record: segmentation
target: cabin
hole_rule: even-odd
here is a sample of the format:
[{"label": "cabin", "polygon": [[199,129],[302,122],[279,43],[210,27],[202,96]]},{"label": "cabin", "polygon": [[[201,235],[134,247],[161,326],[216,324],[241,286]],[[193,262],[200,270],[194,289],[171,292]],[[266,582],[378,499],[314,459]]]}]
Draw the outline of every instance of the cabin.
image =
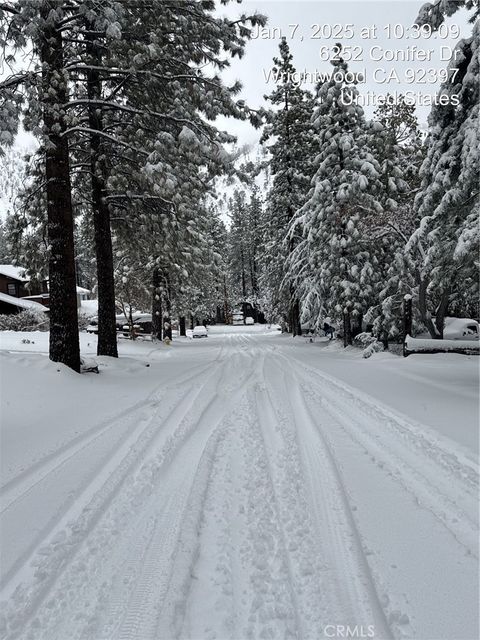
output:
[{"label": "cabin", "polygon": [[25,269],[8,264],[2,264],[0,267],[0,292],[9,296],[17,298],[28,296],[30,292],[27,287],[29,280],[29,278],[25,276]]},{"label": "cabin", "polygon": [[[33,301],[41,304],[48,308],[49,308],[50,304],[50,298],[47,284],[47,291],[33,295],[25,296],[24,299]],[[82,287],[78,286],[76,287],[77,299],[77,308],[81,308],[81,301],[90,300],[91,291]]]},{"label": "cabin", "polygon": [[[0,266],[0,314],[10,314],[17,313],[27,308],[40,308],[45,311],[48,311],[50,304],[50,299],[47,279],[38,284],[33,285],[26,273],[25,268],[20,267],[9,264],[4,264]],[[90,299],[91,291],[83,287],[77,286],[77,307],[80,308],[82,300],[86,300]]]},{"label": "cabin", "polygon": [[20,267],[9,264],[2,264],[0,267],[0,314],[5,315],[18,313],[26,309],[36,308],[46,310],[35,300],[30,300],[31,287],[30,286],[30,280],[25,273],[25,269]]}]

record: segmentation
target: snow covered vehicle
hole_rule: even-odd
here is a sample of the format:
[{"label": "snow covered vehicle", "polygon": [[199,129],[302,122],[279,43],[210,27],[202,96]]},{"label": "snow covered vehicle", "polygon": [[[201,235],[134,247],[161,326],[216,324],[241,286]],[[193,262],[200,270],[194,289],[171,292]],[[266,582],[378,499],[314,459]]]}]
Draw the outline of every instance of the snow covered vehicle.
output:
[{"label": "snow covered vehicle", "polygon": [[206,327],[204,326],[197,326],[193,329],[192,338],[199,338],[208,337],[208,333]]},{"label": "snow covered vehicle", "polygon": [[476,320],[465,318],[446,317],[444,323],[443,338],[451,340],[472,340],[479,339],[479,324]]},{"label": "snow covered vehicle", "polygon": [[235,325],[243,325],[244,323],[244,316],[243,312],[239,311],[234,311],[232,315],[232,324]]},{"label": "snow covered vehicle", "polygon": [[90,320],[90,324],[87,326],[86,331],[88,333],[97,334],[98,332],[98,317],[92,317]]},{"label": "snow covered vehicle", "polygon": [[[135,331],[138,334],[151,334],[152,330],[152,315],[147,313],[134,312],[132,315]],[[123,313],[116,316],[116,321],[117,331],[122,333],[126,338],[129,334],[130,329],[129,325],[129,321]]]},{"label": "snow covered vehicle", "polygon": [[254,321],[253,317],[249,316],[245,318],[245,325],[253,325],[254,323]]}]

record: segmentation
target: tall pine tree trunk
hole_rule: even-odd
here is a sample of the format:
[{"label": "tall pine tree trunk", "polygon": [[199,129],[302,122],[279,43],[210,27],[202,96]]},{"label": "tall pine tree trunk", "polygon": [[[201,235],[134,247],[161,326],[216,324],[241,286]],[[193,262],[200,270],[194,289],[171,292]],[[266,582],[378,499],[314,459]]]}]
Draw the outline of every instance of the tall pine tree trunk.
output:
[{"label": "tall pine tree trunk", "polygon": [[226,276],[224,273],[223,280],[223,294],[224,316],[224,320],[227,325],[229,322],[229,309],[228,296],[226,280]]},{"label": "tall pine tree trunk", "polygon": [[289,309],[289,328],[292,335],[294,337],[298,335],[302,335],[301,325],[300,318],[300,303],[298,299],[295,295],[295,291],[293,286],[291,283],[289,290],[290,294]]},{"label": "tall pine tree trunk", "polygon": [[48,19],[51,12],[55,10],[56,2],[44,1],[40,9],[40,14],[45,23],[45,30],[40,51],[40,57],[42,64],[43,110],[44,127],[47,133],[45,153],[46,169],[47,222],[48,240],[50,247],[49,271],[50,313],[50,333],[49,356],[52,361],[61,362],[76,371],[80,372],[80,357],[73,230],[74,226],[71,193],[68,140],[63,134],[67,128],[65,120],[58,106],[67,102],[68,96],[64,73],[63,45],[61,32],[57,29],[58,25]]},{"label": "tall pine tree trunk", "polygon": [[419,276],[419,309],[422,322],[427,328],[429,332],[432,339],[435,339],[440,337],[436,326],[428,310],[427,305],[427,293],[429,281],[424,277]]},{"label": "tall pine tree trunk", "polygon": [[155,267],[152,274],[152,338],[155,339],[162,340],[162,311],[161,288],[161,278],[159,269]]},{"label": "tall pine tree trunk", "polygon": [[186,336],[186,321],[185,316],[180,316],[179,321],[179,328],[180,336]]},{"label": "tall pine tree trunk", "polygon": [[344,311],[343,320],[344,342],[344,348],[352,344],[351,318],[350,311]]},{"label": "tall pine tree trunk", "polygon": [[163,337],[172,340],[171,311],[171,289],[169,275],[167,274],[163,277],[167,287],[164,288],[165,297],[164,302],[164,306],[166,315],[163,319]]},{"label": "tall pine tree trunk", "polygon": [[300,318],[300,304],[298,298],[293,301],[292,310],[292,326],[293,326],[292,330],[293,336],[302,335],[302,332]]},{"label": "tall pine tree trunk", "polygon": [[435,321],[436,328],[438,332],[438,336],[441,340],[443,337],[444,323],[446,314],[447,314],[449,302],[449,291],[447,288],[442,294],[440,302],[436,312]]},{"label": "tall pine tree trunk", "polygon": [[[97,355],[102,355],[118,357],[116,328],[115,305],[115,293],[112,243],[109,206],[106,200],[106,169],[100,134],[90,133],[90,155],[92,190],[92,204],[94,227],[94,237],[97,271],[98,293],[98,334]],[[87,93],[89,100],[97,101],[101,99],[101,83],[99,71],[90,68],[87,72]],[[90,103],[88,109],[89,129],[100,132],[104,129],[100,106]],[[94,66],[101,66],[101,57],[99,49],[93,39],[91,32],[87,32],[87,51]],[[94,28],[90,23],[89,27],[93,32]]]}]

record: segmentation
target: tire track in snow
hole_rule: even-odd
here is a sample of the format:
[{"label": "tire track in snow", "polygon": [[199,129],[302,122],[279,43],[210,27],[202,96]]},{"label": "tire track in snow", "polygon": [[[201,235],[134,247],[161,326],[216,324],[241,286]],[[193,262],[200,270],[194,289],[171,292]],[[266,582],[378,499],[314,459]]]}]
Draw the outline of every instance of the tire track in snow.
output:
[{"label": "tire track in snow", "polygon": [[[132,408],[119,414],[117,423],[114,418],[102,422],[102,429],[90,437],[86,442],[82,440],[76,447],[70,448],[58,459],[43,469],[43,475],[26,478],[7,493],[10,499],[2,510],[2,514],[19,505],[21,501],[28,499],[33,492],[41,490],[43,486],[48,489],[48,483],[55,479],[55,475],[71,462],[86,455],[88,448],[96,447],[92,455],[97,455],[99,441],[106,436],[113,430],[121,432],[119,438],[109,450],[106,457],[100,457],[97,464],[93,465],[92,469],[87,468],[83,479],[83,487],[88,487],[94,482],[97,474],[101,472],[102,468],[107,467],[120,450],[124,449],[127,442],[138,437],[152,420],[147,411],[152,411],[155,417],[158,413],[160,404],[168,391],[164,386],[160,391],[157,389],[150,393],[144,401],[136,403]],[[9,583],[22,568],[38,547],[42,545],[70,510],[82,502],[83,492],[70,492],[53,517],[42,525],[26,547],[22,551],[16,560],[7,570],[3,569],[0,583],[0,588],[3,590],[8,587]],[[180,382],[188,382],[197,377],[198,373],[180,377]],[[4,534],[7,530],[8,522],[6,519],[3,525]],[[10,520],[15,514],[9,514]],[[31,484],[24,487],[29,480]],[[200,370],[205,371],[204,365]],[[2,503],[6,500],[3,496]]]},{"label": "tire track in snow", "polygon": [[[199,552],[201,542],[199,532],[204,514],[203,508],[210,483],[212,469],[216,463],[215,456],[219,441],[223,441],[229,429],[231,415],[251,384],[254,359],[239,351],[237,343],[234,347],[233,357],[227,360],[225,369],[221,372],[219,384],[208,404],[196,428],[196,434],[204,431],[208,437],[205,444],[205,433],[203,437],[203,445],[199,446],[194,442],[190,443],[190,458],[196,459],[200,456],[200,463],[192,463],[196,474],[190,481],[191,490],[187,506],[183,511],[183,521],[179,528],[178,547],[179,551],[173,564],[167,590],[163,598],[163,606],[158,612],[158,616],[153,633],[151,628],[147,629],[142,625],[131,638],[146,637],[179,637],[184,621],[191,589],[192,574]],[[239,365],[247,359],[243,370]]]},{"label": "tire track in snow", "polygon": [[[401,417],[362,393],[320,372],[299,366],[295,362],[294,369],[303,382],[310,396],[321,398],[322,407],[351,437],[374,457],[376,461],[390,471],[392,475],[415,499],[421,507],[427,509],[473,557],[477,557],[478,541],[478,475],[472,462],[445,449],[436,438],[431,438],[430,430]],[[322,382],[322,391],[315,393],[312,389],[310,374]]]},{"label": "tire track in snow", "polygon": [[[394,453],[398,445],[410,464],[416,465],[421,472],[428,466],[428,478],[435,482],[435,467],[430,468],[424,438],[430,434],[420,432],[419,448],[413,461],[409,447],[418,425],[405,424],[406,436],[388,430],[388,420],[393,418],[388,410],[383,422],[378,418],[377,407],[367,401],[367,408],[356,401],[356,390],[347,387],[342,396],[319,376],[311,375],[312,371],[293,366],[293,375],[298,378],[304,398],[317,428],[324,436],[334,457],[347,497],[352,504],[351,510],[364,544],[364,549],[377,591],[390,626],[396,637],[472,638],[477,636],[478,620],[475,616],[477,584],[474,557],[452,532],[430,507],[428,483],[417,477],[406,486],[397,467],[403,465],[396,452],[391,467],[382,450],[384,445]],[[458,491],[460,496],[470,485],[472,478],[469,472],[464,475],[457,470],[455,476],[447,480],[451,497]],[[461,602],[473,615],[459,618],[458,613]],[[444,486],[443,469],[436,469],[438,486]],[[465,528],[460,520],[452,524],[459,532]],[[450,519],[438,503],[439,515]],[[418,498],[419,487],[424,493],[425,503]],[[339,387],[344,388],[343,382],[333,380]],[[478,514],[478,508],[474,507],[473,513]],[[400,535],[395,524],[398,520]],[[321,387],[316,383],[321,378]]]},{"label": "tire track in snow", "polygon": [[288,556],[279,516],[274,484],[266,458],[266,451],[257,413],[256,389],[265,354],[262,348],[258,360],[250,356],[251,382],[240,406],[229,418],[230,426],[225,432],[219,446],[221,458],[215,460],[213,477],[205,500],[205,507],[197,540],[198,558],[190,573],[195,578],[188,580],[188,593],[181,618],[181,624],[172,629],[164,628],[160,637],[199,638],[267,638],[296,637],[300,623],[294,603],[295,595],[288,569]]},{"label": "tire track in snow", "polygon": [[[67,634],[69,638],[100,637],[91,630],[96,628],[101,612],[96,610],[94,603],[103,582],[108,586],[110,558],[119,559],[115,554],[127,537],[127,545],[133,542],[132,534],[139,533],[131,528],[144,513],[153,513],[162,505],[156,505],[156,488],[168,480],[171,464],[179,461],[182,449],[197,434],[207,437],[212,426],[207,409],[212,402],[212,394],[219,396],[224,392],[231,398],[234,392],[238,392],[238,371],[239,359],[246,357],[235,354],[214,371],[189,397],[188,408],[183,402],[177,403],[170,415],[167,432],[172,432],[160,448],[143,463],[143,456],[135,456],[139,468],[135,474],[128,472],[122,484],[122,493],[116,492],[106,505],[89,505],[96,521],[93,527],[82,527],[85,532],[84,539],[75,551],[66,557],[66,565],[37,606],[37,616],[31,623],[36,626],[36,637],[51,640],[55,638],[63,640]],[[228,365],[235,377],[226,375],[223,381],[223,370]],[[194,455],[198,458],[202,448],[192,444]],[[198,430],[199,414],[205,414],[202,429]],[[223,399],[216,404],[229,408]],[[141,585],[143,579],[140,568],[138,576]],[[243,382],[248,383],[248,374]],[[134,609],[128,608],[131,615]],[[137,565],[141,559],[136,558]]]},{"label": "tire track in snow", "polygon": [[[49,474],[82,449],[92,443],[95,439],[114,427],[121,421],[129,418],[144,407],[147,402],[159,402],[165,394],[166,386],[161,389],[156,388],[147,396],[127,409],[120,412],[104,420],[77,436],[54,451],[49,453],[3,484],[0,488],[0,499],[8,504],[0,513],[9,507],[9,503],[14,501]],[[177,385],[187,383],[208,370],[211,365],[199,365],[195,374],[190,373],[185,377],[175,381]]]},{"label": "tire track in snow", "polygon": [[318,578],[321,573],[321,568],[316,562],[315,548],[311,536],[311,522],[297,471],[298,453],[295,440],[285,416],[280,415],[272,398],[272,391],[265,375],[265,363],[255,389],[256,412],[258,416],[257,426],[261,440],[261,448],[268,474],[278,531],[279,544],[286,568],[288,585],[294,616],[294,625],[293,636],[301,638],[318,638],[321,625],[321,608],[325,606]]},{"label": "tire track in snow", "polygon": [[[77,579],[72,581],[81,585],[85,583],[85,568],[89,562],[77,561],[75,557],[87,544],[95,529],[105,516],[106,512],[125,484],[127,479],[132,477],[165,424],[169,422],[172,429],[180,422],[184,413],[189,411],[192,405],[215,372],[214,370],[192,396],[185,406],[185,398],[190,390],[184,388],[168,409],[168,417],[157,423],[155,413],[140,433],[135,433],[113,457],[107,466],[84,492],[86,499],[82,501],[81,495],[72,507],[79,512],[79,503],[86,504],[79,514],[65,513],[57,528],[58,532],[47,545],[39,549],[33,559],[33,564],[36,568],[33,579],[29,576],[26,582],[17,586],[11,599],[4,603],[5,616],[0,620],[0,633],[5,632],[5,639],[14,638],[18,627],[27,625],[39,608],[43,605],[66,571],[71,570]],[[45,620],[55,619],[55,613],[59,616],[59,607],[65,608],[65,596],[69,591],[67,586],[64,594],[59,596],[56,604],[51,598],[44,609]],[[141,499],[142,487],[135,485],[129,487],[126,498],[131,501],[124,505],[129,513],[135,499]],[[100,543],[91,544],[87,554],[93,550],[96,557],[99,546],[109,547],[111,541],[107,536],[108,525],[105,530],[99,532]],[[118,531],[112,526],[112,536],[118,535]],[[167,442],[166,449],[172,449],[172,443]],[[42,625],[37,617],[33,625]],[[46,638],[54,637],[47,634]],[[153,471],[149,468],[145,471]]]},{"label": "tire track in snow", "polygon": [[346,491],[334,457],[327,441],[313,419],[295,375],[283,365],[283,359],[273,357],[283,381],[281,396],[272,389],[271,393],[277,397],[277,404],[287,405],[286,410],[289,416],[289,422],[295,426],[304,481],[308,487],[309,501],[316,526],[316,536],[320,554],[327,566],[326,575],[329,588],[335,595],[326,612],[321,630],[322,636],[326,625],[345,625],[366,629],[372,624],[375,629],[375,637],[385,639],[394,637],[379,598],[376,584],[363,549],[363,543],[352,513]]}]

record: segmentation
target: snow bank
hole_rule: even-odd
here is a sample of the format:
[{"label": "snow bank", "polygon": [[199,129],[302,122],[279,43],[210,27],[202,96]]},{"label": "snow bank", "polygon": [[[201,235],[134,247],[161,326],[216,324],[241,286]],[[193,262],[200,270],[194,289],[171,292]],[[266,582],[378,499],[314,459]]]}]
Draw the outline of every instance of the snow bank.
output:
[{"label": "snow bank", "polygon": [[408,335],[405,342],[407,351],[412,353],[419,352],[432,352],[436,351],[443,352],[453,352],[457,350],[465,350],[472,354],[480,354],[480,342],[477,340],[460,340],[454,339],[448,340],[425,339],[413,338]]}]

